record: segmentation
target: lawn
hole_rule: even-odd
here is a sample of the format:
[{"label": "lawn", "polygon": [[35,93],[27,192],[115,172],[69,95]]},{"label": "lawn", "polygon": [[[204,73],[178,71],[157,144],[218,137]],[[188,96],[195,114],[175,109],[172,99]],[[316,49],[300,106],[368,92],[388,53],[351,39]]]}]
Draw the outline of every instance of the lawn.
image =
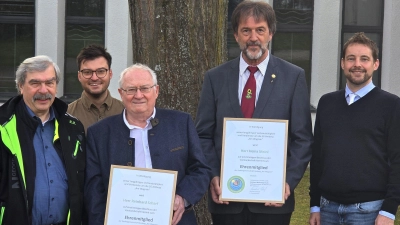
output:
[{"label": "lawn", "polygon": [[[308,224],[309,214],[309,194],[308,196],[309,190],[308,191],[309,185],[309,169],[307,169],[305,174],[303,178],[298,186],[295,190],[295,197],[296,201],[295,210],[292,216],[290,225],[304,225]],[[400,225],[400,210],[398,210],[396,219],[395,221],[395,225]]]}]

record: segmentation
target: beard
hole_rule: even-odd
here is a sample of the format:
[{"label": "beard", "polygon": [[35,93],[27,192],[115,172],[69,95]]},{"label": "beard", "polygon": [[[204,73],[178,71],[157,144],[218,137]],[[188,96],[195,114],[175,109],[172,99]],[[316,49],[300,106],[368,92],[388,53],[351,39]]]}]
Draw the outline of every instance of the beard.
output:
[{"label": "beard", "polygon": [[[366,70],[362,68],[351,68],[347,74],[345,72],[346,79],[351,83],[354,85],[359,85],[363,84],[371,79],[372,75],[373,74],[368,74]],[[364,73],[363,77],[361,78],[357,78],[353,76],[352,75],[353,71],[354,73],[355,71]]]},{"label": "beard", "polygon": [[[261,58],[265,53],[268,49],[268,43],[265,43],[263,46],[260,42],[256,41],[258,42],[248,42],[244,45],[240,45],[240,48],[247,58],[251,60],[257,60]],[[260,50],[256,52],[250,50],[249,47],[255,47],[255,46],[260,48]]]},{"label": "beard", "polygon": [[[92,90],[92,88],[90,86],[91,83],[81,84],[82,88],[85,92],[86,94],[91,96],[91,97],[96,99],[100,98],[105,94],[103,93],[107,92],[108,84],[104,82],[100,82],[99,84],[102,87],[96,90]],[[91,82],[94,83],[96,82]]]}]

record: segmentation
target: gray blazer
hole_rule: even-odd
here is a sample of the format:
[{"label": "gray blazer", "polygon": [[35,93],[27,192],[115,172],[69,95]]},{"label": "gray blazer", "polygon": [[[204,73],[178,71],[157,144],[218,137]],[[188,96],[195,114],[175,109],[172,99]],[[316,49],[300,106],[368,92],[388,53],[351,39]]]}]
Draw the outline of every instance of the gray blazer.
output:
[{"label": "gray blazer", "polygon": [[[284,206],[279,208],[271,207],[265,207],[264,204],[247,203],[251,212],[274,214],[289,213],[294,210],[294,189],[301,179],[311,157],[312,131],[309,96],[305,78],[304,70],[271,54],[254,113],[252,118],[275,119],[289,120],[286,178],[291,190],[291,194]],[[212,170],[212,177],[220,175],[223,126],[223,117],[243,118],[238,96],[239,74],[239,57],[206,72],[195,122],[205,155]],[[245,203],[230,202],[229,206],[215,204],[209,197],[209,209],[211,213],[238,213],[242,211]],[[274,73],[276,78],[271,78]]]}]

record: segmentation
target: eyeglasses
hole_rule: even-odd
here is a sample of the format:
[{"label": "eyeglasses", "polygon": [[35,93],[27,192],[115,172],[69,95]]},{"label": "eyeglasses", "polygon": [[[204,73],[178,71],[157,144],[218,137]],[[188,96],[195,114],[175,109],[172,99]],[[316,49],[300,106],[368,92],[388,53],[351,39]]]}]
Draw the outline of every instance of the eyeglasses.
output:
[{"label": "eyeglasses", "polygon": [[153,87],[157,85],[155,84],[151,86],[146,86],[138,88],[136,87],[126,89],[126,90],[122,88],[119,88],[124,91],[125,91],[127,95],[135,95],[139,89],[141,93],[149,93],[152,87],[153,89]]},{"label": "eyeglasses", "polygon": [[101,68],[94,71],[89,69],[84,69],[79,71],[83,76],[84,78],[89,79],[92,77],[94,72],[95,72],[98,78],[102,78],[105,77],[108,71],[108,69]]}]

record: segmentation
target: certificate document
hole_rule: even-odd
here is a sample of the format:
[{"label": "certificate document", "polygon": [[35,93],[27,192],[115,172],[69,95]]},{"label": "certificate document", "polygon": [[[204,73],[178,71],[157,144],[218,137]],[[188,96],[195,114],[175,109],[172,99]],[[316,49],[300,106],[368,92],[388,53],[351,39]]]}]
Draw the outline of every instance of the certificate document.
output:
[{"label": "certificate document", "polygon": [[173,205],[175,197],[175,191],[177,175],[177,171],[172,171],[140,168],[124,166],[111,165],[105,220],[105,224],[112,225],[132,224],[149,225],[168,225],[171,223],[173,211]]},{"label": "certificate document", "polygon": [[258,202],[263,203],[267,202],[276,203],[284,203],[286,164],[286,157],[288,124],[287,120],[252,119],[234,118],[224,118],[223,140],[220,184],[222,191],[220,199],[224,201],[251,202]]}]

